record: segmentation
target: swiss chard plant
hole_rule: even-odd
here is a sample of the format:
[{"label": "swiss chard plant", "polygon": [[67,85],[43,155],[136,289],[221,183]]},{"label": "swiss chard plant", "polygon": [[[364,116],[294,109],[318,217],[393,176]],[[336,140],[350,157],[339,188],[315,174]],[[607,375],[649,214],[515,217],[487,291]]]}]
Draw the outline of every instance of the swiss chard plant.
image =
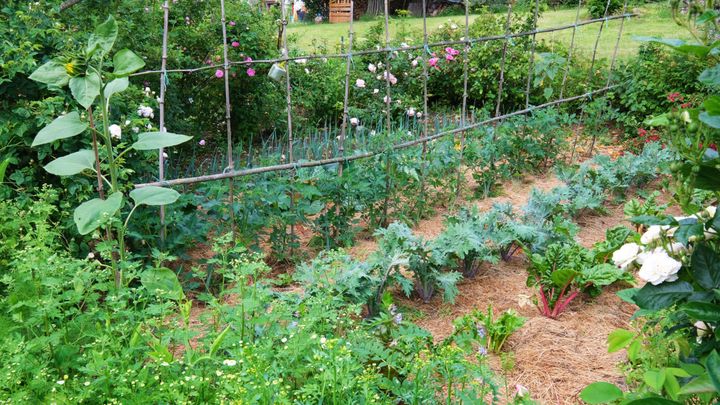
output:
[{"label": "swiss chard plant", "polygon": [[529,275],[527,281],[528,286],[536,286],[538,290],[538,307],[542,315],[552,318],[557,318],[581,292],[585,292],[592,296],[598,295],[603,287],[618,281],[633,282],[632,274],[609,263],[597,263],[594,252],[573,242],[569,243],[556,243],[549,246],[542,255],[537,253],[531,255],[528,270]]},{"label": "swiss chard plant", "polygon": [[502,312],[499,316],[495,316],[492,305],[489,305],[486,312],[475,310],[471,313],[457,319],[453,322],[454,328],[454,334],[459,342],[467,341],[472,342],[479,342],[481,345],[479,350],[488,350],[494,353],[501,353],[503,347],[511,335],[522,327],[526,323],[526,318],[519,316],[514,310],[510,309]]},{"label": "swiss chard plant", "polygon": [[144,67],[144,60],[128,49],[121,49],[110,56],[118,33],[118,25],[111,15],[105,22],[97,26],[84,50],[68,53],[47,62],[37,69],[29,78],[55,89],[69,88],[77,106],[67,113],[57,118],[39,132],[33,141],[32,146],[42,145],[81,135],[88,136],[90,148],[80,150],[58,158],[47,164],[44,170],[59,176],[79,175],[85,172],[94,172],[97,179],[98,197],[84,202],[75,208],[73,217],[79,233],[84,236],[104,227],[106,234],[105,252],[111,262],[116,288],[123,286],[123,268],[126,257],[125,236],[129,220],[136,209],[143,205],[157,206],[173,203],[179,196],[178,192],[169,188],[147,187],[130,191],[129,196],[134,204],[123,220],[119,215],[127,200],[125,194],[127,187],[119,173],[127,154],[136,151],[153,151],[183,143],[192,137],[162,131],[139,133],[135,142],[122,150],[112,142],[120,137],[119,126],[111,124],[111,101],[113,96],[127,89],[129,85],[129,76]]}]

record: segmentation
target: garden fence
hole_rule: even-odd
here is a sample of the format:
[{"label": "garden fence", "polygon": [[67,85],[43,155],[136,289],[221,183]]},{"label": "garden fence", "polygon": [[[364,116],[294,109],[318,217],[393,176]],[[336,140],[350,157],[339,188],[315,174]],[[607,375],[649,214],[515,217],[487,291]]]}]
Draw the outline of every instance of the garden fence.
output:
[{"label": "garden fence", "polygon": [[[247,61],[236,61],[228,59],[228,41],[226,25],[225,0],[219,0],[223,41],[223,63],[187,69],[167,69],[170,1],[165,0],[163,4],[163,35],[161,69],[138,72],[133,76],[157,74],[160,78],[159,117],[160,131],[166,131],[165,107],[168,73],[193,73],[211,69],[222,68],[224,72],[225,100],[225,119],[227,138],[227,165],[222,172],[204,175],[167,179],[165,175],[165,157],[160,149],[157,181],[138,184],[134,187],[185,185],[209,181],[228,180],[229,185],[228,202],[233,208],[234,195],[233,178],[280,171],[296,171],[301,168],[313,167],[334,164],[338,164],[338,176],[342,176],[343,164],[354,160],[367,158],[387,152],[388,149],[347,153],[344,148],[349,121],[348,111],[351,67],[354,55],[385,54],[385,116],[388,135],[392,129],[391,105],[390,60],[394,52],[421,50],[423,90],[422,132],[417,134],[415,139],[391,145],[390,150],[399,150],[422,144],[424,157],[428,142],[442,137],[460,135],[460,158],[457,172],[460,177],[466,134],[468,130],[551,106],[578,100],[590,99],[593,95],[605,92],[618,86],[612,82],[616,58],[625,20],[635,14],[628,13],[626,0],[620,15],[608,16],[608,10],[612,0],[607,0],[603,17],[581,21],[580,16],[583,0],[578,1],[574,24],[538,29],[539,0],[535,0],[533,10],[533,30],[517,33],[509,32],[513,10],[513,0],[508,3],[504,34],[472,38],[469,31],[469,3],[465,2],[464,23],[464,37],[460,40],[429,42],[428,37],[426,0],[422,0],[423,44],[416,46],[391,47],[390,39],[388,0],[384,0],[384,47],[379,49],[352,51],[355,33],[352,18],[349,23],[347,50],[339,53],[290,56],[288,46],[287,30],[288,16],[286,7],[282,7],[281,32],[281,58]],[[230,67],[251,64],[284,64],[284,81],[287,109],[287,163],[238,169],[233,157],[233,135],[231,123]],[[291,62],[318,58],[340,58],[346,61],[342,120],[336,156],[320,159],[299,161],[293,154],[293,117],[291,75]],[[428,63],[432,47],[463,45],[463,91],[459,127],[429,132],[428,87],[429,68]],[[576,36],[579,27],[595,24],[599,25],[588,72],[588,84],[592,77],[597,59],[597,50],[603,30],[610,20],[621,20],[604,86],[595,90],[591,86],[582,94],[567,96],[565,90],[568,74],[576,44]],[[493,116],[480,121],[468,120],[468,55],[473,45],[490,41],[503,41],[496,101]],[[535,60],[537,34],[571,30],[571,38],[558,98],[538,105],[530,105],[530,94]],[[525,108],[501,114],[501,107],[508,51],[512,38],[531,37],[530,57],[525,90]],[[165,224],[165,210],[161,207],[160,216],[161,224]],[[354,1],[350,0],[351,15],[354,15]],[[231,221],[234,225],[234,210],[230,208]]]}]

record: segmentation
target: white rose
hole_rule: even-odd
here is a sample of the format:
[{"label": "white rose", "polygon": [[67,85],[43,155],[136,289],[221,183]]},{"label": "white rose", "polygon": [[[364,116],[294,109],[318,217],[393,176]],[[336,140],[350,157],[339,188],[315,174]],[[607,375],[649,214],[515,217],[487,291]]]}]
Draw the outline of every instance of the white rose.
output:
[{"label": "white rose", "polygon": [[640,250],[640,246],[635,243],[627,243],[613,253],[612,258],[613,263],[620,268],[624,270],[628,268],[632,262],[636,260]]},{"label": "white rose", "polygon": [[642,266],[637,274],[640,278],[654,285],[660,284],[664,282],[671,282],[678,279],[677,273],[682,266],[682,263],[670,257],[664,249],[660,248],[652,251],[644,258]]},{"label": "white rose", "polygon": [[681,113],[681,116],[684,122],[689,123],[693,122],[692,121],[690,117],[690,115],[688,111],[686,110]]},{"label": "white rose", "polygon": [[641,243],[646,245],[651,243],[661,238],[662,231],[669,229],[669,226],[665,225],[661,226],[662,225],[651,225],[647,230],[641,237]]},{"label": "white rose", "polygon": [[121,136],[122,130],[120,126],[116,124],[111,124],[108,128],[111,138],[117,139],[121,139]]},{"label": "white rose", "polygon": [[697,330],[697,336],[701,338],[702,337],[706,336],[710,333],[710,329],[708,325],[704,322],[702,321],[698,321],[694,323],[694,325]]},{"label": "white rose", "polygon": [[417,112],[416,115],[417,118],[421,118],[423,116],[422,112]]},{"label": "white rose", "polygon": [[357,126],[359,123],[359,119],[355,117],[354,117],[350,119],[350,123],[354,126]]},{"label": "white rose", "polygon": [[417,59],[414,59],[411,63],[412,66],[415,67],[419,64],[418,63]]},{"label": "white rose", "polygon": [[708,206],[705,210],[705,211],[708,215],[710,218],[714,218],[716,213],[716,206]]},{"label": "white rose", "polygon": [[383,99],[383,100],[385,103],[389,103],[391,99],[386,95]]},{"label": "white rose", "polygon": [[407,115],[411,117],[415,115],[415,109],[411,107],[406,111]]},{"label": "white rose", "polygon": [[356,82],[356,87],[360,88],[364,88],[366,85],[365,81],[362,79],[357,79]]},{"label": "white rose", "polygon": [[687,251],[687,247],[686,246],[679,242],[675,242],[670,245],[670,251],[669,253],[673,254],[677,254],[686,252]]},{"label": "white rose", "polygon": [[379,93],[379,89],[375,88],[373,91],[373,94],[377,94]]},{"label": "white rose", "polygon": [[368,70],[372,73],[375,73],[377,69],[377,68],[374,64],[370,63],[368,66]]}]

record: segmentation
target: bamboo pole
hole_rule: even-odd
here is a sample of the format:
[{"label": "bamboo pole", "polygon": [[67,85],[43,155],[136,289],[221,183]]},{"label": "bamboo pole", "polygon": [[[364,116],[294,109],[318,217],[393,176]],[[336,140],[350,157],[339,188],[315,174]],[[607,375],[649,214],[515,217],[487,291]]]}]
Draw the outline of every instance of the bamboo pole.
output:
[{"label": "bamboo pole", "polygon": [[[221,17],[223,41],[223,60],[225,100],[225,113],[227,144],[227,166],[226,170],[231,171],[235,171],[234,164],[232,138],[231,109],[229,78],[229,72],[230,64],[228,56],[227,31],[227,25],[224,0],[220,0],[221,8]],[[234,192],[234,178],[230,176],[228,183],[228,199],[230,211],[231,229],[234,237],[235,235]]]},{"label": "bamboo pole", "polygon": [[[159,113],[159,120],[160,132],[166,132],[165,113],[165,106],[167,79],[167,54],[169,23],[169,5],[168,0],[165,0],[163,4],[163,31],[162,50],[161,63],[160,86]],[[160,241],[162,247],[164,245],[167,229],[165,218],[166,214],[164,205],[160,205]],[[158,164],[159,172],[159,180],[162,181],[165,179],[164,159],[164,148],[160,148]]]},{"label": "bamboo pole", "polygon": [[[470,50],[470,43],[465,41],[463,49],[463,87],[462,108],[460,122],[462,128],[466,128],[468,88],[468,62]],[[461,131],[461,137],[457,175],[455,199],[457,200],[461,193],[463,156],[465,147],[466,135],[466,131]],[[467,41],[469,37],[469,0],[465,0],[465,24],[464,39]]]},{"label": "bamboo pole", "polygon": [[[534,35],[561,31],[587,25],[599,23],[636,16],[636,14],[628,13],[627,14],[594,19],[583,21],[578,23],[523,32],[491,36],[472,38],[467,41],[442,41],[429,43],[427,47],[438,47],[456,45],[461,45],[467,42],[473,44],[493,41],[498,40],[518,38]],[[279,58],[253,60],[252,62],[242,61],[231,61],[230,66],[239,65],[241,66],[249,64],[269,64],[300,60],[346,58],[348,53],[337,53],[333,54],[327,54],[288,56]],[[421,49],[424,46],[411,46],[407,47],[387,47],[353,52],[353,56],[358,56],[384,53],[396,51],[409,51]],[[193,68],[168,69],[166,73],[194,73],[223,67],[223,64],[214,64]],[[153,74],[161,73],[161,70],[147,70],[131,74],[132,77]]]},{"label": "bamboo pole", "polygon": [[[352,161],[371,157],[384,153],[385,149],[380,151],[364,152],[352,155],[311,161],[266,166],[208,175],[199,176],[136,184],[134,188],[141,188],[151,186],[171,186],[191,184],[259,174],[264,173],[321,166],[338,163],[342,161]],[[491,118],[459,128],[443,131],[413,140],[393,145],[388,149],[397,150],[404,149],[447,136],[501,121],[502,120],[552,106],[585,98],[611,90],[620,86],[620,83],[609,87],[596,90],[579,95],[553,101]]]}]

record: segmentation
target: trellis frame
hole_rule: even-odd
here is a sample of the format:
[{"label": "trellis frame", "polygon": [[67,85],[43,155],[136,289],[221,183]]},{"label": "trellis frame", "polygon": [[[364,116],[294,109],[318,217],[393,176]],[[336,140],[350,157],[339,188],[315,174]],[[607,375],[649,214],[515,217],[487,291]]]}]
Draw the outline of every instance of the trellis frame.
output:
[{"label": "trellis frame", "polygon": [[[469,32],[469,3],[465,1],[465,16],[464,37],[459,41],[428,42],[426,0],[422,0],[423,10],[423,44],[418,46],[391,47],[390,42],[388,0],[384,0],[384,24],[385,44],[384,48],[360,51],[353,51],[354,32],[353,19],[349,23],[348,45],[344,53],[290,56],[287,41],[287,10],[282,0],[281,38],[282,48],[280,58],[246,61],[232,61],[228,56],[227,29],[225,7],[225,0],[220,0],[223,47],[223,63],[184,69],[167,69],[167,54],[169,27],[169,2],[165,0],[163,4],[163,40],[161,65],[160,70],[148,70],[136,73],[131,76],[160,74],[160,87],[159,110],[161,131],[165,132],[165,100],[169,73],[194,73],[222,67],[224,73],[226,134],[227,142],[227,166],[221,173],[172,179],[165,179],[163,149],[159,153],[158,181],[135,184],[136,188],[151,186],[172,186],[187,185],[210,181],[228,180],[228,198],[232,225],[234,231],[234,197],[233,178],[280,171],[290,171],[294,174],[298,169],[333,164],[338,164],[338,176],[342,176],[344,163],[383,154],[384,150],[347,154],[344,148],[348,125],[348,114],[351,65],[355,56],[378,54],[385,54],[385,115],[388,134],[392,131],[392,118],[390,112],[392,97],[390,78],[390,60],[393,52],[421,50],[423,86],[423,111],[421,136],[415,139],[391,145],[390,150],[399,150],[422,144],[422,154],[424,165],[428,142],[442,137],[460,135],[460,155],[457,171],[457,185],[456,196],[460,194],[463,154],[468,130],[548,107],[573,101],[587,99],[617,87],[611,80],[625,20],[636,15],[627,11],[627,0],[625,0],[622,15],[608,16],[610,0],[608,0],[603,17],[582,21],[579,18],[583,1],[579,0],[574,23],[550,28],[538,29],[539,0],[534,1],[533,30],[515,33],[510,32],[514,0],[509,0],[504,34],[499,35],[471,38]],[[286,94],[288,149],[287,163],[236,170],[233,158],[233,138],[231,122],[230,81],[229,69],[233,66],[243,66],[250,64],[285,64],[285,90]],[[295,161],[293,154],[292,93],[290,66],[293,61],[321,58],[344,58],[346,64],[342,121],[337,156],[329,158],[300,162]],[[463,45],[463,96],[459,127],[430,134],[428,130],[429,113],[427,84],[429,77],[428,56],[432,47]],[[592,77],[597,54],[597,50],[604,27],[608,22],[617,19],[621,20],[605,86],[595,90],[591,88],[583,94],[565,97],[564,93],[571,62],[575,49],[576,34],[579,27],[600,23],[593,50],[591,66],[587,77]],[[503,42],[495,111],[493,117],[477,122],[467,122],[468,74],[468,59],[473,45],[498,40]],[[558,99],[534,106],[529,105],[535,57],[537,34],[571,30],[572,34]],[[531,49],[525,93],[525,108],[505,113],[501,110],[508,45],[512,39],[531,36]],[[161,208],[161,239],[165,233],[165,210]],[[354,1],[350,0],[351,13],[354,13]],[[391,188],[389,175],[386,190]],[[383,211],[387,215],[387,199]],[[420,186],[424,190],[424,175]],[[573,158],[575,150],[576,137],[573,147]]]}]

